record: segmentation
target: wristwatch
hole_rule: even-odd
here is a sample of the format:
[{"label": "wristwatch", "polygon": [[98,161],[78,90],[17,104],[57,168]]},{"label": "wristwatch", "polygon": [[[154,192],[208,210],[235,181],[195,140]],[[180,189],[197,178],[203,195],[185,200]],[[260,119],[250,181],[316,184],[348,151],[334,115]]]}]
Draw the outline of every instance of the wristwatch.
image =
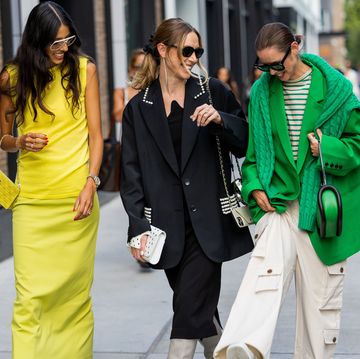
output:
[{"label": "wristwatch", "polygon": [[100,185],[101,183],[101,181],[99,177],[93,174],[90,174],[86,177],[89,178],[89,177],[92,178],[96,186],[97,189]]}]

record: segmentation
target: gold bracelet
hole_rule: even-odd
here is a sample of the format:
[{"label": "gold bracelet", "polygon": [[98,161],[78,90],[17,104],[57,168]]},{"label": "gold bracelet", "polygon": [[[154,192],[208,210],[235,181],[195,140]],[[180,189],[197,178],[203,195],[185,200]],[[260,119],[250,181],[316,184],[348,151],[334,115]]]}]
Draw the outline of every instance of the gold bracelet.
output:
[{"label": "gold bracelet", "polygon": [[4,138],[8,136],[13,137],[13,136],[9,134],[5,134],[1,137],[0,142],[0,149],[2,149],[2,143]]},{"label": "gold bracelet", "polygon": [[18,136],[16,139],[15,146],[18,150],[22,149],[21,146],[21,136]]}]

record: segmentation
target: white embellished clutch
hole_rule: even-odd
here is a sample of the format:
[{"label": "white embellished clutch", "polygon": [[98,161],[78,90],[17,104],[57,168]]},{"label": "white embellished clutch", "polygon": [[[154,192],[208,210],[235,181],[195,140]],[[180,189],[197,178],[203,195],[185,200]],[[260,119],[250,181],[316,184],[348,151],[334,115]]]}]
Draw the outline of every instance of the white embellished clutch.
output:
[{"label": "white embellished clutch", "polygon": [[[165,231],[162,230],[152,225],[150,226],[152,231],[145,233],[149,236],[146,244],[144,253],[142,257],[144,260],[154,265],[158,263],[160,259],[164,244],[165,244],[166,235]],[[128,244],[128,246],[139,249],[141,244],[140,241],[140,236],[132,238]]]},{"label": "white embellished clutch", "polygon": [[146,261],[152,264],[156,264],[159,262],[163,248],[163,247],[165,243],[166,235],[165,231],[151,225],[151,231],[145,247],[145,249],[143,257]]}]

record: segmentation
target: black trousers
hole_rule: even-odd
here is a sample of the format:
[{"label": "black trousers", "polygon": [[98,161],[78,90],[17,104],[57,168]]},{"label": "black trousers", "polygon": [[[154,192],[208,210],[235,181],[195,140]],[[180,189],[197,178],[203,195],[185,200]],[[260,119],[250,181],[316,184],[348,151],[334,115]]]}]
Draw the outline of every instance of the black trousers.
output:
[{"label": "black trousers", "polygon": [[165,270],[166,275],[173,292],[173,309],[174,313],[172,325],[171,338],[186,339],[200,339],[216,335],[217,331],[214,322],[214,316],[220,324],[217,308],[219,298],[221,282],[221,264],[213,262],[205,255],[198,242],[191,225],[187,225],[185,247],[182,259],[176,267]]}]

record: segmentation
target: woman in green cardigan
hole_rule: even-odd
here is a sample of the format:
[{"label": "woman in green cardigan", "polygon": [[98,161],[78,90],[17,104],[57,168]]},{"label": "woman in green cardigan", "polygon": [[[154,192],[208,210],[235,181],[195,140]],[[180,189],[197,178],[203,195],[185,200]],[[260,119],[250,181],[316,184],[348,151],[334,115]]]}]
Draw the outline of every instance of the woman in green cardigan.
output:
[{"label": "woman in green cardigan", "polygon": [[[249,145],[243,168],[243,197],[248,202],[256,223],[255,238],[256,245],[221,339],[215,351],[215,358],[242,359],[269,358],[276,324],[281,305],[294,275],[296,279],[297,313],[294,359],[332,359],[338,339],[344,275],[346,271],[346,258],[360,250],[360,232],[358,224],[358,204],[360,197],[360,103],[352,92],[351,83],[319,56],[299,53],[301,37],[293,34],[287,26],[281,23],[272,23],[264,26],[258,34],[255,45],[258,58],[255,66],[265,73],[254,85],[250,97],[249,117],[250,129]],[[320,185],[320,166],[318,141],[320,141],[328,182],[334,185],[341,193],[343,205],[343,231],[339,237],[320,239],[316,227],[317,195]]]}]

